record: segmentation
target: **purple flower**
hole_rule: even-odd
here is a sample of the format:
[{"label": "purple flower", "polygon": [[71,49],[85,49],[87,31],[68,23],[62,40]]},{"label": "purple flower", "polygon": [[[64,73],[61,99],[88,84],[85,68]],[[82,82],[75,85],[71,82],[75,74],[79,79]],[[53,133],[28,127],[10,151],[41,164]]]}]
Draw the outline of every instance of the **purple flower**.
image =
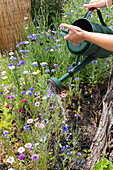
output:
[{"label": "purple flower", "polygon": [[6,136],[9,134],[9,131],[6,131],[3,133],[5,137]]},{"label": "purple flower", "polygon": [[22,91],[21,94],[22,95],[26,92],[24,91]]},{"label": "purple flower", "polygon": [[77,81],[80,79],[77,77],[74,79]]},{"label": "purple flower", "polygon": [[41,18],[43,18],[43,15],[40,15]]},{"label": "purple flower", "polygon": [[28,149],[30,150],[28,151],[32,152],[34,148],[34,147]]},{"label": "purple flower", "polygon": [[62,151],[66,151],[67,149],[64,145],[62,148]]},{"label": "purple flower", "polygon": [[55,64],[55,68],[59,67],[59,65],[57,64]]},{"label": "purple flower", "polygon": [[51,106],[50,109],[55,109],[57,107],[55,106]]},{"label": "purple flower", "polygon": [[31,40],[31,41],[35,41],[36,39],[36,37],[32,37]]},{"label": "purple flower", "polygon": [[81,116],[77,114],[73,117],[79,117]]},{"label": "purple flower", "polygon": [[69,83],[68,86],[71,86],[73,84]]},{"label": "purple flower", "polygon": [[32,156],[32,160],[36,161],[37,160],[39,159],[39,155],[35,154],[33,155]]},{"label": "purple flower", "polygon": [[48,119],[46,119],[41,122],[48,123]]},{"label": "purple flower", "polygon": [[23,53],[29,53],[29,50],[21,50],[18,52]]},{"label": "purple flower", "polygon": [[18,156],[18,159],[21,160],[26,156],[23,154],[22,154]]},{"label": "purple flower", "polygon": [[38,67],[38,64],[34,64],[34,67]]},{"label": "purple flower", "polygon": [[43,45],[43,42],[38,43],[41,45]]},{"label": "purple flower", "polygon": [[34,91],[34,88],[30,88],[30,91]]},{"label": "purple flower", "polygon": [[51,39],[55,39],[55,37],[51,37]]},{"label": "purple flower", "polygon": [[33,93],[32,92],[28,92],[28,95],[33,95]]},{"label": "purple flower", "polygon": [[71,67],[70,65],[69,70],[73,69],[72,65]]},{"label": "purple flower", "polygon": [[49,50],[49,47],[46,47],[46,50]]},{"label": "purple flower", "polygon": [[32,38],[31,34],[27,36],[28,39]]},{"label": "purple flower", "polygon": [[37,19],[33,19],[34,23],[36,20]]},{"label": "purple flower", "polygon": [[51,71],[48,69],[44,71],[47,73],[49,73]]},{"label": "purple flower", "polygon": [[0,92],[0,94],[3,94],[3,92]]},{"label": "purple flower", "polygon": [[47,37],[52,36],[49,34],[47,34]]},{"label": "purple flower", "polygon": [[72,16],[72,14],[68,12],[67,15]]},{"label": "purple flower", "polygon": [[53,69],[50,71],[54,73],[54,72],[57,70]]},{"label": "purple flower", "polygon": [[94,64],[98,63],[96,62],[98,61],[93,61]]},{"label": "purple flower", "polygon": [[17,60],[16,56],[15,58],[12,58],[12,62],[13,61]]},{"label": "purple flower", "polygon": [[55,25],[58,25],[58,23],[55,23]]},{"label": "purple flower", "polygon": [[9,63],[11,64],[8,64],[8,66],[13,66],[13,63]]},{"label": "purple flower", "polygon": [[64,35],[60,33],[59,35],[62,36]]},{"label": "purple flower", "polygon": [[59,46],[55,46],[55,49],[59,48],[57,47]]},{"label": "purple flower", "polygon": [[63,126],[62,129],[63,131],[68,132],[68,128],[65,126]]},{"label": "purple flower", "polygon": [[23,130],[23,127],[20,128],[20,134]]},{"label": "purple flower", "polygon": [[28,130],[30,129],[30,125],[25,125],[23,128],[23,129]]}]

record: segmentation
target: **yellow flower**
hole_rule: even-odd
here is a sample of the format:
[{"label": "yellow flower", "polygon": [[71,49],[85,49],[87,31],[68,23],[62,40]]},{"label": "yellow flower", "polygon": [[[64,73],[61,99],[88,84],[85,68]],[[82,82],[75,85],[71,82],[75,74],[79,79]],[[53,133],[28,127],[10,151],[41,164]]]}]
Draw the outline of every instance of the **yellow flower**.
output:
[{"label": "yellow flower", "polygon": [[40,70],[37,70],[38,75],[40,72]]}]

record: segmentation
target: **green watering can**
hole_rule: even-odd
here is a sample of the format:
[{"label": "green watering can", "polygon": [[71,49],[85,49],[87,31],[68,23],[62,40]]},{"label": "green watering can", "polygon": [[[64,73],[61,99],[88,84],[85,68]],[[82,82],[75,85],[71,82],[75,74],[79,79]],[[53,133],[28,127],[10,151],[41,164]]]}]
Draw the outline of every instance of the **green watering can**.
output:
[{"label": "green watering can", "polygon": [[[67,71],[67,73],[59,79],[52,77],[47,79],[47,85],[50,90],[54,93],[56,94],[60,94],[62,90],[62,84],[60,84],[68,78],[71,77],[73,77],[74,73],[78,71],[85,66],[97,58],[105,58],[111,55],[113,52],[109,51],[98,46],[97,45],[87,41],[84,41],[78,44],[74,45],[70,41],[66,40],[67,46],[70,52],[76,55],[77,55],[77,57],[76,66],[71,70]],[[92,8],[88,10],[85,15],[84,18],[81,18],[74,21],[72,25],[80,27],[80,28],[89,32],[94,32],[108,34],[113,34],[113,30],[112,29],[107,27],[103,20],[101,13],[99,9],[96,9],[97,11],[98,16],[100,21],[102,25],[89,21],[88,18],[91,13],[95,8]],[[80,55],[87,56],[83,61],[79,63]],[[62,34],[65,35],[67,35],[69,32],[69,30],[62,30]]]}]

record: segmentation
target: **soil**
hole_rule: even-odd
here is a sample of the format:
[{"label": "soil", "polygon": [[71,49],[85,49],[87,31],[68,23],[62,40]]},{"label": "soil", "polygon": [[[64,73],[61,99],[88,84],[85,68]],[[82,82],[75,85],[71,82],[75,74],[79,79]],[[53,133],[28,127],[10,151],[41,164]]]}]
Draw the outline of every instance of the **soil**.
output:
[{"label": "soil", "polygon": [[[79,96],[75,93],[73,97],[72,97],[70,101],[67,99],[66,115],[68,120],[67,123],[68,125],[73,124],[73,128],[76,128],[76,122],[81,129],[80,136],[79,144],[80,143],[81,150],[87,149],[86,150],[90,149],[92,141],[94,137],[99,124],[99,120],[101,115],[102,109],[102,100],[106,92],[107,88],[107,81],[108,83],[107,79],[104,84],[98,84],[94,86],[92,86],[89,84],[85,84],[82,86],[81,87],[82,90],[80,95]],[[8,165],[6,161],[5,156],[6,153],[1,142],[1,149],[2,151],[0,157],[0,170],[6,170],[8,169]],[[75,117],[75,114],[77,114],[81,116],[76,119]],[[68,90],[64,89],[63,92],[67,93],[67,91]],[[78,118],[78,121],[75,120],[77,120]],[[71,168],[74,169],[76,168]],[[68,97],[68,94],[67,95]]]}]

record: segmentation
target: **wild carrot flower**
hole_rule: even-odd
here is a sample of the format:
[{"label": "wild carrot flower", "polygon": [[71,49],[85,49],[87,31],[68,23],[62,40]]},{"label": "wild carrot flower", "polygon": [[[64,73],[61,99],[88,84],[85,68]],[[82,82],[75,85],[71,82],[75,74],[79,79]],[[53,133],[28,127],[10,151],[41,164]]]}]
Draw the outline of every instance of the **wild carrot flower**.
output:
[{"label": "wild carrot flower", "polygon": [[24,74],[30,73],[27,71],[23,71],[23,75]]},{"label": "wild carrot flower", "polygon": [[39,155],[35,154],[33,155],[32,156],[32,160],[36,161],[37,160],[39,159]]},{"label": "wild carrot flower", "polygon": [[23,153],[25,150],[25,148],[23,147],[19,147],[18,150],[19,153]]},{"label": "wild carrot flower", "polygon": [[7,160],[8,163],[12,164],[14,161],[14,157],[10,156],[9,157]]},{"label": "wild carrot flower", "polygon": [[18,159],[21,160],[26,156],[23,154],[22,154],[18,156]]},{"label": "wild carrot flower", "polygon": [[15,54],[12,52],[9,53],[10,56]]}]

